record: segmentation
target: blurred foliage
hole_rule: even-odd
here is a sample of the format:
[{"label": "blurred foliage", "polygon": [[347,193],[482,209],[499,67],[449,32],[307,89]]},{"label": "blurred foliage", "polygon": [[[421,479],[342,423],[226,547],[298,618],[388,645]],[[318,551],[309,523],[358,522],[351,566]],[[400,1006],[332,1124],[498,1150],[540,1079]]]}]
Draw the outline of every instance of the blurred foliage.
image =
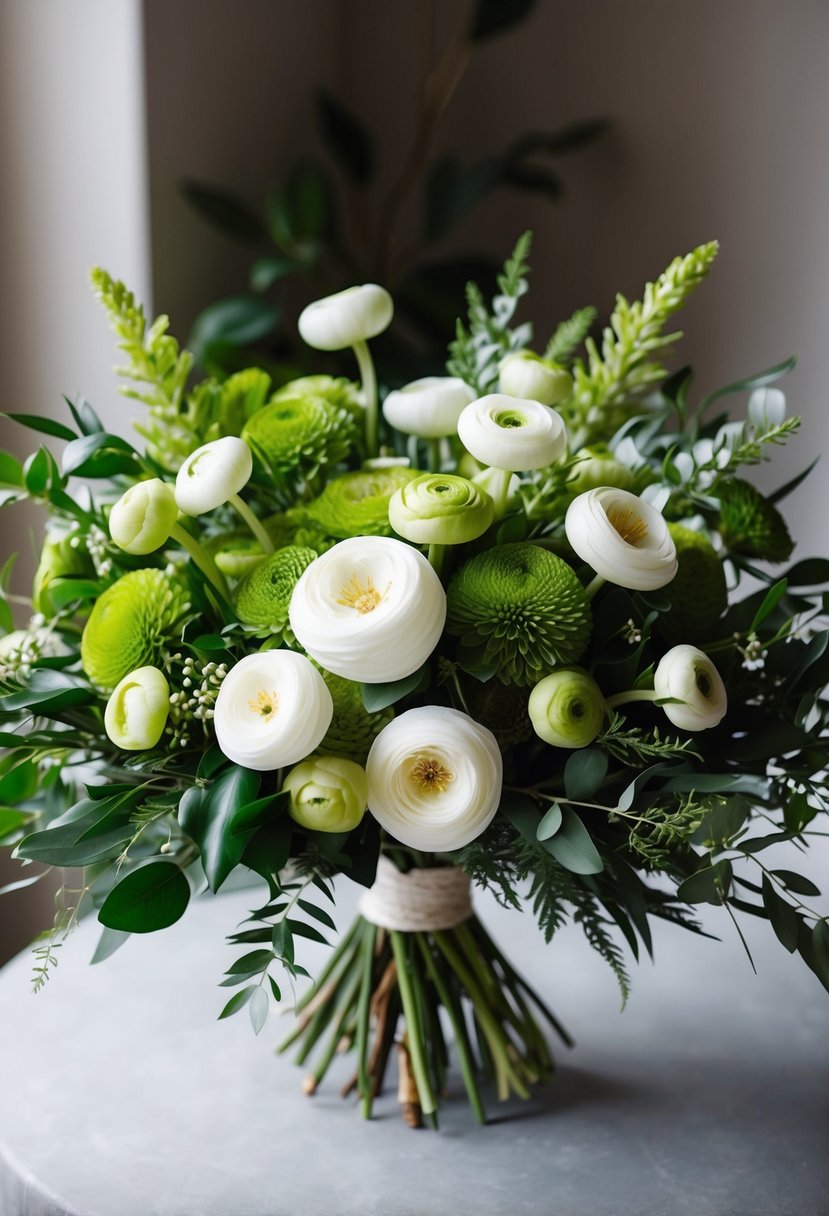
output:
[{"label": "blurred foliage", "polygon": [[[525,132],[503,148],[471,160],[456,152],[433,152],[437,128],[479,45],[507,34],[537,8],[537,0],[475,0],[462,33],[445,47],[420,83],[410,142],[388,174],[371,127],[326,88],[316,92],[314,111],[316,131],[326,158],[305,156],[272,184],[261,211],[226,187],[191,180],[183,183],[183,195],[200,216],[230,239],[247,246],[253,254],[247,292],[212,302],[196,319],[187,344],[204,370],[220,379],[254,362],[270,371],[278,382],[302,372],[306,355],[293,326],[293,308],[285,308],[288,292],[301,288],[302,303],[365,280],[378,282],[394,293],[396,320],[377,346],[390,385],[441,370],[445,357],[445,334],[453,330],[466,284],[473,279],[485,294],[495,290],[498,264],[481,251],[447,252],[445,247],[490,195],[504,189],[560,201],[564,190],[557,159],[592,144],[609,126],[605,118],[593,118],[555,130]],[[420,13],[433,24],[438,5],[424,3]]]}]

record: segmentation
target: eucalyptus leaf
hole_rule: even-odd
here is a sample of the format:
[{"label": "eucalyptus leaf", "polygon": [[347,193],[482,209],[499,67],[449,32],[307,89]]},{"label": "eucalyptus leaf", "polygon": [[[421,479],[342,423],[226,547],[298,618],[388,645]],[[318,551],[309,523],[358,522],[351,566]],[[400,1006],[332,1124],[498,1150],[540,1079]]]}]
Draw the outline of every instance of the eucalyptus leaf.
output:
[{"label": "eucalyptus leaf", "polygon": [[566,763],[564,773],[565,789],[568,798],[576,801],[589,799],[600,787],[606,776],[608,765],[608,757],[606,753],[596,748],[585,748],[572,752]]},{"label": "eucalyptus leaf", "polygon": [[546,850],[553,855],[562,866],[574,873],[586,875],[599,873],[605,868],[602,859],[580,817],[569,806],[562,809],[562,823],[557,833],[543,842]]},{"label": "eucalyptus leaf", "polygon": [[563,818],[562,809],[558,803],[553,803],[544,815],[538,825],[536,834],[539,841],[544,842],[554,836],[561,826]]},{"label": "eucalyptus leaf", "polygon": [[269,1009],[269,999],[267,994],[261,986],[257,986],[254,990],[248,1004],[249,1015],[252,1027],[257,1035],[261,1032],[267,1020]]},{"label": "eucalyptus leaf", "polygon": [[190,886],[178,865],[171,861],[152,861],[122,878],[107,896],[98,914],[99,921],[108,928],[130,933],[154,932],[168,927],[178,921],[185,911],[190,898]]},{"label": "eucalyptus leaf", "polygon": [[796,949],[798,938],[798,923],[799,919],[796,909],[776,891],[768,876],[764,873],[762,884],[763,904],[775,934],[783,946],[792,954]]},{"label": "eucalyptus leaf", "polygon": [[727,895],[732,876],[732,865],[726,860],[721,860],[715,864],[701,868],[684,880],[677,889],[677,898],[682,902],[693,904],[704,902],[718,905],[723,903],[724,896]]}]

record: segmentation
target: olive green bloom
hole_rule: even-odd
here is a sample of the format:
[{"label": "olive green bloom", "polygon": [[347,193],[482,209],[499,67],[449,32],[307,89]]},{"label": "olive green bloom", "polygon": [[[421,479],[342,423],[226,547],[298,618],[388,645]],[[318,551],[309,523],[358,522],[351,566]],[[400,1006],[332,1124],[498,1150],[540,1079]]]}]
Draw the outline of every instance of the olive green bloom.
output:
[{"label": "olive green bloom", "polygon": [[348,473],[331,480],[319,496],[307,505],[307,513],[332,537],[343,539],[361,535],[390,535],[389,506],[392,495],[417,477],[417,472],[407,467],[393,466]]},{"label": "olive green bloom", "polygon": [[364,769],[352,760],[329,755],[313,755],[290,770],[283,783],[283,789],[289,792],[289,815],[301,826],[310,830],[338,833],[351,831],[358,826],[365,813],[367,802],[367,777]]},{"label": "olive green bloom", "polygon": [[318,556],[313,549],[287,545],[261,561],[240,580],[234,593],[234,605],[241,622],[254,628],[260,636],[273,635],[291,645],[295,645],[295,638],[288,622],[288,610],[294,588],[301,574]]},{"label": "olive green bloom", "polygon": [[715,491],[720,503],[720,530],[726,545],[731,552],[755,557],[772,562],[781,562],[790,558],[794,545],[786,524],[778,509],[750,483],[740,478],[732,477],[719,482]]},{"label": "olive green bloom", "polygon": [[451,581],[447,593],[448,607],[447,632],[461,639],[461,656],[493,670],[504,683],[533,684],[554,666],[575,661],[586,648],[592,625],[592,615],[586,593],[571,567],[559,557],[531,543],[500,545],[476,556],[466,563]]},{"label": "olive green bloom", "polygon": [[601,730],[607,711],[604,696],[595,681],[580,668],[562,668],[543,678],[533,689],[530,695],[528,709],[533,728],[539,737],[553,746],[571,749],[583,748],[593,742]]},{"label": "olive green bloom", "polygon": [[395,717],[392,705],[378,712],[369,712],[364,706],[360,684],[320,669],[333,701],[333,716],[327,733],[320,746],[325,753],[341,756],[364,764],[373,741],[380,732]]},{"label": "olive green bloom", "polygon": [[304,477],[313,477],[323,465],[333,465],[345,459],[355,442],[357,430],[353,415],[345,408],[332,404],[323,396],[307,394],[292,396],[279,396],[251,417],[241,435],[267,470],[274,474],[300,473]]},{"label": "olive green bloom", "polygon": [[712,627],[727,606],[727,586],[722,562],[708,539],[701,533],[677,524],[668,524],[669,531],[676,547],[678,572],[665,590],[671,601],[671,610],[659,617],[659,631],[671,641],[693,641],[707,637]]},{"label": "olive green bloom", "polygon": [[481,536],[492,523],[494,516],[494,504],[491,497],[479,486],[463,477],[441,474],[422,474],[397,491],[390,501],[388,512],[391,525],[399,535],[418,544],[452,545],[468,542]]},{"label": "olive green bloom", "polygon": [[84,671],[93,683],[105,689],[113,689],[124,676],[138,668],[157,664],[165,645],[179,636],[182,619],[188,608],[184,589],[160,569],[140,569],[126,574],[108,588],[95,603],[85,627],[81,642],[81,660]]}]

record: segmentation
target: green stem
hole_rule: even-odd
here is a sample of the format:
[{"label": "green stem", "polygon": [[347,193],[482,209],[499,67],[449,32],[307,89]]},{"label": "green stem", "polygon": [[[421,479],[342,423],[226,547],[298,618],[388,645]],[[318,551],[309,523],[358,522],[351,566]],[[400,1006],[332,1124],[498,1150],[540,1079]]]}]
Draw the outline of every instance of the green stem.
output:
[{"label": "green stem", "polygon": [[250,529],[266,556],[274,552],[274,545],[262,523],[250,508],[237,493],[228,498],[228,503],[234,507]]},{"label": "green stem", "polygon": [[398,931],[390,930],[389,935],[397,969],[397,975],[403,1013],[408,1029],[408,1038],[413,1070],[418,1091],[421,1109],[424,1115],[430,1116],[433,1122],[436,1110],[436,1102],[430,1082],[425,1056],[422,1028],[419,1021],[415,997],[411,983],[409,969],[411,964],[407,954],[405,935]]},{"label": "green stem", "polygon": [[605,583],[606,582],[605,578],[597,574],[585,588],[585,592],[589,600],[592,599]]},{"label": "green stem", "polygon": [[212,558],[195,538],[190,535],[180,524],[176,523],[172,527],[170,536],[181,548],[185,550],[196,565],[218,593],[225,599],[230,599],[229,591],[225,579]]},{"label": "green stem", "polygon": [[361,340],[352,347],[358,364],[362,385],[365,408],[365,433],[367,454],[369,458],[377,456],[379,450],[378,435],[378,400],[376,375],[373,360],[367,342]]},{"label": "green stem", "polygon": [[475,1076],[475,1067],[461,1008],[454,998],[438,967],[424,935],[418,933],[417,938],[427,969],[441,1002],[449,1017],[455,1036],[455,1045],[465,1086],[470,1103],[477,1118],[483,1125],[486,1121],[486,1116]]},{"label": "green stem", "polygon": [[358,1089],[362,1099],[363,1116],[367,1119],[371,1117],[372,1099],[372,1086],[368,1071],[368,1043],[370,1023],[370,1008],[377,927],[369,922],[363,939],[361,967],[362,974],[357,1015],[357,1040],[356,1044],[358,1061]]},{"label": "green stem", "polygon": [[428,547],[428,560],[439,577],[442,573],[444,562],[446,546],[441,544],[430,543]]},{"label": "green stem", "polygon": [[613,695],[607,699],[607,708],[613,708],[619,705],[634,702],[654,701],[658,699],[655,690],[629,690]]},{"label": "green stem", "polygon": [[510,483],[513,475],[511,471],[490,467],[491,476],[488,486],[488,491],[493,499],[495,506],[495,519],[499,519],[506,513]]},{"label": "green stem", "polygon": [[441,440],[438,438],[431,438],[427,440],[428,459],[429,471],[435,473],[441,472]]}]

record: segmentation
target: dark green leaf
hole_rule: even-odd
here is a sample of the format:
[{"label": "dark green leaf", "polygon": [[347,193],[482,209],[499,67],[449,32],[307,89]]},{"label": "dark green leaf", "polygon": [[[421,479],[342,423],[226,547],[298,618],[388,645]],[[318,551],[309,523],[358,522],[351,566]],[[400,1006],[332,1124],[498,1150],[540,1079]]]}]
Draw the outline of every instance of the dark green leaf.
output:
[{"label": "dark green leaf", "polygon": [[107,927],[125,932],[142,933],[155,931],[168,927],[180,919],[186,909],[190,896],[190,887],[183,873],[175,863],[166,861],[153,861],[127,875],[110,891],[98,914],[99,921]]},{"label": "dark green leaf", "polygon": [[469,32],[469,40],[474,43],[483,41],[501,35],[515,25],[523,21],[535,6],[536,0],[477,0]]},{"label": "dark green leaf", "polygon": [[563,817],[561,806],[557,803],[553,803],[544,815],[538,825],[536,834],[539,841],[543,842],[554,836],[561,826]]},{"label": "dark green leaf", "polygon": [[103,432],[97,432],[73,440],[64,450],[62,460],[62,472],[65,477],[72,475],[83,477],[93,476],[108,477],[123,472],[136,472],[137,454],[130,444],[118,436]]},{"label": "dark green leaf", "polygon": [[505,792],[502,796],[499,808],[499,814],[504,816],[520,834],[524,839],[533,844],[537,843],[537,835],[540,821],[538,804],[530,796],[512,792]]},{"label": "dark green leaf", "polygon": [[750,632],[756,631],[759,627],[772,613],[787,591],[787,580],[783,578],[773,585],[766,594],[755,615],[750,627]]},{"label": "dark green leaf", "polygon": [[500,172],[498,180],[502,184],[525,192],[541,194],[553,201],[559,201],[563,192],[562,182],[559,176],[545,167],[538,165],[524,165],[520,164],[507,166]]},{"label": "dark green leaf", "polygon": [[605,778],[608,766],[608,756],[602,750],[591,748],[573,751],[566,763],[564,773],[565,787],[567,798],[578,801],[587,800],[598,790]]},{"label": "dark green leaf", "polygon": [[229,1017],[238,1012],[244,1007],[258,989],[257,986],[252,985],[234,994],[224,1007],[217,1020],[221,1020],[225,1018]]},{"label": "dark green leaf", "polygon": [[260,293],[268,290],[274,283],[303,269],[303,263],[294,258],[284,257],[267,257],[258,259],[253,265],[250,274],[250,286],[252,290]]},{"label": "dark green leaf", "polygon": [[41,496],[49,488],[58,484],[60,480],[59,470],[53,457],[46,447],[42,447],[27,460],[24,466],[24,477],[26,489],[34,496]]},{"label": "dark green leaf", "polygon": [[821,558],[809,558],[798,562],[786,572],[786,577],[789,587],[794,588],[812,587],[829,583],[829,559]]},{"label": "dark green leaf", "polygon": [[272,939],[273,949],[277,956],[290,965],[294,960],[294,945],[290,924],[285,920],[280,920],[274,926],[272,932]]},{"label": "dark green leaf", "polygon": [[238,296],[220,300],[209,306],[196,319],[188,340],[188,346],[199,360],[208,348],[217,341],[237,346],[245,346],[262,339],[274,329],[279,319],[279,309],[258,296]]},{"label": "dark green leaf", "polygon": [[230,975],[249,975],[261,973],[274,961],[274,954],[272,950],[257,950],[248,953],[235,961],[225,974]]},{"label": "dark green leaf", "polygon": [[19,460],[8,452],[0,451],[0,485],[4,486],[23,487],[23,468]]},{"label": "dark green leaf", "polygon": [[707,866],[697,871],[684,880],[678,887],[677,898],[682,902],[693,904],[704,902],[714,904],[721,904],[728,891],[732,876],[732,866],[726,859],[711,866]]},{"label": "dark green leaf", "polygon": [[572,872],[579,874],[594,874],[603,871],[603,862],[586,828],[577,814],[568,807],[564,807],[562,813],[562,824],[558,832],[552,837],[544,842],[544,848],[553,855],[560,864]]},{"label": "dark green leaf", "polygon": [[94,700],[94,695],[91,689],[73,677],[59,671],[35,670],[32,675],[26,688],[0,698],[0,713],[8,713],[23,709],[54,712],[59,709],[86,704]]},{"label": "dark green leaf", "polygon": [[65,440],[74,440],[77,436],[68,426],[50,418],[33,414],[19,413],[7,413],[2,415],[34,431]]},{"label": "dark green leaf", "polygon": [[384,709],[423,687],[428,680],[429,674],[428,665],[424,665],[412,674],[400,680],[386,683],[362,683],[362,698],[365,709],[370,713],[377,712]]},{"label": "dark green leaf", "polygon": [[764,387],[773,383],[792,371],[797,361],[797,357],[793,355],[775,366],[718,389],[706,397],[700,407],[700,413],[704,412],[713,402],[725,396],[750,391],[760,387]]},{"label": "dark green leaf", "polygon": [[375,170],[375,153],[372,135],[362,120],[324,88],[317,93],[316,104],[317,120],[322,138],[332,156],[350,179],[359,185],[366,185],[372,180]]},{"label": "dark green leaf", "polygon": [[179,820],[183,829],[198,844],[205,873],[212,891],[217,891],[231,872],[239,863],[256,826],[244,813],[247,804],[252,803],[259,788],[260,776],[257,772],[234,765],[221,774],[205,792],[195,787],[187,791],[182,798],[179,810]]},{"label": "dark green leaf", "polygon": [[0,807],[0,844],[6,843],[22,829],[32,818],[32,813],[5,807]]},{"label": "dark green leaf", "polygon": [[293,935],[306,938],[324,945],[329,945],[328,941],[322,933],[314,927],[296,919],[292,919],[287,922],[290,926]]},{"label": "dark green leaf", "polygon": [[261,219],[243,199],[224,188],[190,180],[183,182],[182,191],[185,198],[203,218],[229,236],[248,243],[260,243],[267,240],[267,231]]},{"label": "dark green leaf", "polygon": [[101,592],[101,586],[98,582],[80,578],[69,577],[56,579],[49,583],[46,594],[54,610],[59,613],[69,605],[85,600],[97,598]]},{"label": "dark green leaf", "polygon": [[790,953],[794,952],[797,946],[799,917],[794,907],[778,894],[768,876],[764,873],[762,884],[763,903],[771,925],[779,941]]},{"label": "dark green leaf", "polygon": [[781,501],[787,497],[798,488],[801,483],[805,481],[815,467],[821,456],[817,456],[807,467],[807,468],[766,497],[770,503],[775,504]]},{"label": "dark green leaf", "polygon": [[85,398],[78,396],[74,403],[67,397],[63,397],[82,435],[88,435],[105,430],[103,424],[94,410]]},{"label": "dark green leaf", "polygon": [[641,771],[621,793],[617,805],[620,810],[627,810],[631,808],[637,795],[652,778],[662,773],[669,771],[669,767],[661,763],[657,763]]},{"label": "dark green leaf", "polygon": [[810,897],[820,896],[820,889],[809,879],[801,875],[786,869],[778,869],[771,872],[777,878],[790,890],[798,894]]},{"label": "dark green leaf", "polygon": [[298,905],[304,912],[335,932],[336,932],[336,925],[331,916],[322,909],[306,900],[298,899]]},{"label": "dark green leaf", "polygon": [[811,933],[811,957],[810,964],[825,986],[829,991],[829,921],[824,917],[816,923]]}]

